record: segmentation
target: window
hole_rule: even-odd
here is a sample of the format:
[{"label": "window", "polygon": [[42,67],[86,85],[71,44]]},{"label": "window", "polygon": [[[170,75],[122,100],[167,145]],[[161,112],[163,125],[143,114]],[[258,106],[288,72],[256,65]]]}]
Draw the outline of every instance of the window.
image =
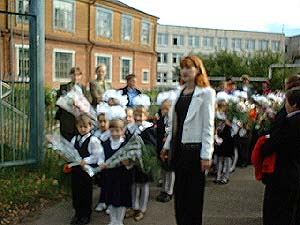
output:
[{"label": "window", "polygon": [[100,64],[104,64],[106,65],[107,73],[105,77],[105,80],[110,81],[112,81],[112,56],[110,55],[99,54],[95,54],[96,61],[95,66],[96,64],[95,68],[96,67]]},{"label": "window", "polygon": [[172,75],[172,81],[173,83],[177,83],[178,81],[178,75],[177,74],[173,72]]},{"label": "window", "polygon": [[172,63],[175,64],[179,64],[180,63],[180,59],[185,55],[182,53],[172,53]]},{"label": "window", "polygon": [[247,39],[245,42],[245,46],[246,50],[250,51],[254,51],[255,49],[255,40],[253,39]]},{"label": "window", "polygon": [[213,49],[214,47],[214,38],[212,37],[207,37],[207,36],[203,38],[203,45],[204,49]]},{"label": "window", "polygon": [[168,62],[168,53],[157,53],[158,57],[157,61],[158,63],[167,64]]},{"label": "window", "polygon": [[53,67],[54,81],[68,81],[69,79],[69,75],[70,69],[74,66],[75,62],[75,51],[64,50],[58,49],[54,49],[53,56],[53,63],[54,63]]},{"label": "window", "polygon": [[173,45],[176,46],[183,46],[184,44],[184,36],[182,35],[173,35]]},{"label": "window", "polygon": [[54,0],[53,3],[53,20],[54,28],[57,29],[73,32],[75,27],[74,25],[75,23],[75,4],[74,0]]},{"label": "window", "polygon": [[167,72],[158,72],[157,75],[157,82],[160,83],[167,83],[167,79],[168,81],[167,76]]},{"label": "window", "polygon": [[164,33],[158,33],[157,36],[157,44],[160,45],[168,45],[168,34]]},{"label": "window", "polygon": [[[29,0],[16,0],[16,9],[18,13],[26,14],[29,13]],[[18,14],[17,19],[18,24],[20,22],[28,22],[28,17],[26,16],[19,16]]]},{"label": "window", "polygon": [[241,39],[239,38],[233,38],[232,41],[232,50],[239,51],[241,50]]},{"label": "window", "polygon": [[121,30],[121,37],[122,41],[127,41],[131,42],[132,40],[133,20],[131,16],[127,15],[122,15]]},{"label": "window", "polygon": [[99,36],[107,38],[112,38],[112,16],[112,11],[101,7],[96,7],[96,18],[95,16],[96,22],[95,20],[96,28],[96,36]]},{"label": "window", "polygon": [[121,58],[121,72],[120,79],[121,81],[125,81],[125,78],[127,75],[132,73],[132,58],[122,57]]},{"label": "window", "polygon": [[219,37],[218,40],[218,49],[225,50],[227,49],[227,38],[221,37]]},{"label": "window", "polygon": [[17,80],[22,81],[29,81],[29,46],[27,45],[16,45],[16,68]]},{"label": "window", "polygon": [[268,50],[268,41],[266,40],[259,40],[259,42],[258,46],[259,50],[264,51]]},{"label": "window", "polygon": [[190,47],[194,47],[199,48],[200,46],[200,40],[199,36],[188,36],[188,46]]},{"label": "window", "polygon": [[141,24],[141,44],[150,45],[150,22],[146,21],[142,21]]},{"label": "window", "polygon": [[149,83],[150,71],[147,69],[143,69],[142,72],[142,83]]},{"label": "window", "polygon": [[280,41],[272,41],[271,44],[271,48],[273,52],[281,51],[280,50]]}]

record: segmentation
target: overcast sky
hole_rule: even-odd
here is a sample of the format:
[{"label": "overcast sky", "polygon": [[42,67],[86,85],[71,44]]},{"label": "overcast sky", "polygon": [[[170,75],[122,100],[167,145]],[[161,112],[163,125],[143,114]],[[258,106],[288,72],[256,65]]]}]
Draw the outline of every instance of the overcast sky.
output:
[{"label": "overcast sky", "polygon": [[284,32],[287,36],[300,35],[300,0],[215,0],[119,0],[122,2],[130,6],[149,14],[159,17],[158,23],[166,25],[175,25],[197,27],[219,29],[258,31],[262,31],[280,33]]}]

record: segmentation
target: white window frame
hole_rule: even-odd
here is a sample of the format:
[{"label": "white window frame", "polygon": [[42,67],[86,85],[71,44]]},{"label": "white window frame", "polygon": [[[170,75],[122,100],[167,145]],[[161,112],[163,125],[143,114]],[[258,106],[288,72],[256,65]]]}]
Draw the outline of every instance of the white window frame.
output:
[{"label": "white window frame", "polygon": [[[120,25],[121,32],[120,30],[121,37],[121,41],[126,42],[132,42],[133,40],[133,17],[131,15],[123,14],[122,13],[121,20],[121,27]],[[125,40],[124,37],[123,30],[124,22],[123,18],[124,19],[126,18],[131,20],[131,27],[130,36],[130,40]]]},{"label": "white window frame", "polygon": [[[55,62],[56,64],[55,58],[55,54],[56,52],[65,53],[71,53],[72,55],[72,65],[71,67],[74,67],[75,65],[75,52],[74,50],[70,50],[64,49],[54,48],[53,51],[53,59],[52,72],[53,70],[52,78],[53,82],[69,82],[71,78],[64,79],[62,78],[56,78],[55,75],[56,74],[55,67]],[[72,68],[69,68],[69,69],[70,70]]]},{"label": "white window frame", "polygon": [[[53,0],[52,3],[52,20],[53,28],[54,30],[58,30],[63,31],[70,32],[74,33],[75,32],[76,16],[76,4],[75,0]],[[55,2],[60,2],[71,3],[73,6],[73,25],[71,29],[62,28],[55,25],[55,8],[54,6]]]},{"label": "white window frame", "polygon": [[[150,82],[150,70],[148,69],[142,69],[142,83],[147,84]],[[147,80],[144,80],[144,72],[148,73],[147,74]]]},{"label": "white window frame", "polygon": [[[169,43],[169,37],[168,33],[158,33],[157,36],[157,45],[160,46],[167,46]],[[158,42],[159,38],[161,39],[161,43]]]},{"label": "white window frame", "polygon": [[18,80],[25,81],[25,82],[29,82],[30,81],[29,74],[28,77],[25,77],[25,80],[22,80],[22,76],[19,74],[20,68],[19,60],[20,58],[19,52],[21,48],[26,49],[29,51],[29,45],[27,45],[15,44],[16,54],[16,73],[15,73]]},{"label": "white window frame", "polygon": [[217,42],[218,46],[218,49],[225,50],[228,48],[228,38],[226,37],[218,37],[218,44]]},{"label": "white window frame", "polygon": [[[158,52],[157,54],[161,56],[159,57],[164,60],[163,61],[157,63],[160,64],[168,64],[169,58],[168,59],[169,55],[167,52]],[[165,56],[166,54],[166,60],[163,59],[165,59],[164,55]]]},{"label": "white window frame", "polygon": [[[263,40],[259,40],[258,45],[258,47],[260,51],[268,51],[269,49],[269,41],[264,39]],[[264,43],[268,44],[266,45],[266,49],[263,49],[263,43]]]},{"label": "white window frame", "polygon": [[[180,61],[180,59],[185,55],[182,53],[172,53],[172,64],[177,65],[179,65]],[[174,62],[174,58],[176,58],[176,62]]]},{"label": "white window frame", "polygon": [[[23,14],[29,13],[29,0],[16,0],[15,2],[15,6],[16,12],[21,13],[25,13]],[[16,18],[16,22],[19,23],[29,23],[29,20],[27,16],[22,20],[22,16],[17,15]],[[21,8],[23,8],[21,12],[19,10],[19,5],[21,1],[23,3],[23,7]],[[28,7],[26,11],[26,6],[28,6]]]},{"label": "white window frame", "polygon": [[[184,35],[178,34],[173,34],[172,39],[172,45],[174,46],[182,46],[180,47],[184,46]],[[177,44],[176,45],[174,44],[174,40],[176,37],[177,41]]]},{"label": "white window frame", "polygon": [[[126,81],[125,77],[127,77],[125,76],[132,73],[132,57],[120,57],[120,81],[121,83],[125,83]],[[123,60],[128,60],[130,61],[130,65],[129,72],[127,75],[126,73],[123,80],[122,76],[122,67],[123,63],[122,65]]]},{"label": "white window frame", "polygon": [[[189,35],[188,38],[188,47],[200,48],[200,37],[198,36],[193,35]],[[196,44],[196,40],[198,39],[198,44]]]},{"label": "white window frame", "polygon": [[[150,21],[146,20],[143,19],[141,22],[141,31],[140,40],[142,45],[146,45],[150,46],[151,40],[151,25]],[[148,41],[147,43],[143,41],[143,23],[148,25],[149,28],[148,33]]]},{"label": "white window frame", "polygon": [[[245,49],[248,51],[255,51],[256,47],[256,40],[254,39],[246,39],[245,42]],[[250,43],[254,43],[253,48],[252,48]]]},{"label": "white window frame", "polygon": [[[210,36],[207,36],[203,37],[203,48],[207,50],[210,50],[214,48],[214,37]],[[206,46],[205,44],[206,42]]]},{"label": "white window frame", "polygon": [[[98,57],[109,58],[110,64],[110,68],[105,68],[109,71],[110,76],[108,80],[106,76],[105,80],[107,80],[105,81],[112,82],[112,55],[106,54],[97,53],[93,54],[95,55],[95,70],[98,65],[97,59]],[[107,65],[105,66],[107,67]]]},{"label": "white window frame", "polygon": [[280,41],[278,40],[272,40],[271,43],[271,50],[274,52],[279,52],[280,50]]},{"label": "white window frame", "polygon": [[240,38],[232,38],[231,47],[233,51],[241,51],[242,49],[242,39]]},{"label": "white window frame", "polygon": [[[99,6],[96,6],[95,9],[95,31],[96,37],[102,37],[112,39],[113,35],[113,11],[109,9],[104,8]],[[98,30],[98,21],[99,23],[98,18],[98,14],[100,13],[105,13],[110,14],[111,23],[110,30],[110,35],[102,35],[100,34],[100,30]]]}]

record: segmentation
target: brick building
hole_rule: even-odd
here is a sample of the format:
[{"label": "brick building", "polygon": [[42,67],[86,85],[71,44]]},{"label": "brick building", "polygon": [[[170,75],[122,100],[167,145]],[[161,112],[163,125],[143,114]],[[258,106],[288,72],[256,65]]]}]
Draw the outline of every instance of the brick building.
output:
[{"label": "brick building", "polygon": [[[79,66],[83,72],[85,85],[89,81],[95,79],[95,67],[100,63],[106,63],[108,70],[107,79],[112,82],[112,86],[116,88],[124,86],[125,81],[124,78],[129,73],[135,73],[138,77],[138,86],[142,89],[149,89],[155,85],[156,81],[156,53],[155,48],[157,17],[138,10],[120,2],[115,0],[47,0],[45,3],[45,84],[54,87],[58,87],[60,83],[69,81],[68,72],[72,66]],[[15,75],[16,80],[21,79],[20,74],[24,73],[28,76],[29,59],[28,52],[28,39],[25,38],[22,45],[21,34],[23,27],[25,31],[25,36],[28,36],[28,20],[25,18],[24,24],[19,16],[14,16],[11,25],[9,16],[4,14],[0,14],[0,38],[1,78],[5,80],[11,72]],[[2,0],[0,4],[0,10],[5,11],[26,12],[28,9],[28,0]],[[10,30],[11,26],[13,30],[13,41],[10,37]],[[10,62],[12,58],[13,63]]]}]

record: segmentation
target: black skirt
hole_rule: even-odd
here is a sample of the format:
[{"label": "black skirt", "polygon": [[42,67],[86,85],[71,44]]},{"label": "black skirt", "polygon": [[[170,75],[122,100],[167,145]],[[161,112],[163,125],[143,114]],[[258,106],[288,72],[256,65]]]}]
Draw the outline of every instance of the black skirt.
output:
[{"label": "black skirt", "polygon": [[103,195],[103,200],[107,205],[111,205],[115,207],[131,207],[132,205],[132,195],[131,188],[133,181],[133,177],[132,170],[127,170],[125,166],[121,166],[119,167],[110,169],[102,171],[103,182],[102,184],[101,195]]}]

